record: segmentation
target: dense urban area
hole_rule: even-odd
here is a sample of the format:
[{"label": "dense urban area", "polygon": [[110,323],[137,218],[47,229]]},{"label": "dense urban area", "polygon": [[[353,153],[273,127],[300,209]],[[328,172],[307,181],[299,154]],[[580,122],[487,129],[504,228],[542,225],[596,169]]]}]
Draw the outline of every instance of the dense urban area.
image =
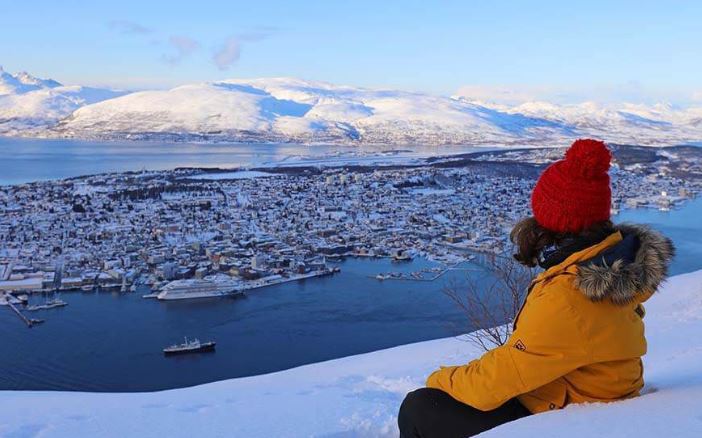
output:
[{"label": "dense urban area", "polygon": [[[334,274],[329,259],[349,256],[390,257],[398,261],[424,256],[447,267],[469,259],[479,252],[501,253],[508,249],[508,231],[516,220],[529,214],[529,194],[542,166],[563,156],[563,149],[524,149],[428,159],[424,164],[381,166],[346,165],[335,167],[284,167],[250,170],[222,170],[184,169],[107,174],[0,187],[0,297],[6,301],[31,292],[58,290],[93,290],[113,287],[126,293],[146,284],[156,293],[171,282],[199,280],[232,285],[228,292],[250,289],[309,277]],[[619,146],[612,171],[613,210],[634,207],[669,209],[702,191],[702,159],[698,148],[651,149]],[[393,273],[379,274],[378,279],[392,278]],[[414,277],[437,274],[427,271]]]}]

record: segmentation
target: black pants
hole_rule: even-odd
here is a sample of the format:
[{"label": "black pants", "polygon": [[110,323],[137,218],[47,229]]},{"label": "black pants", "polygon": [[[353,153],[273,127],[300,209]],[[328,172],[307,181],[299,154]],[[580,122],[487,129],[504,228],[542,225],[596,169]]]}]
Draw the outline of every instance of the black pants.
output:
[{"label": "black pants", "polygon": [[430,388],[421,388],[408,394],[401,405],[398,417],[398,422],[401,438],[430,438],[434,437],[447,438],[463,438],[475,435],[505,423],[530,415],[529,411],[517,400],[513,399],[493,411],[481,411],[454,399],[449,395],[441,390]]}]

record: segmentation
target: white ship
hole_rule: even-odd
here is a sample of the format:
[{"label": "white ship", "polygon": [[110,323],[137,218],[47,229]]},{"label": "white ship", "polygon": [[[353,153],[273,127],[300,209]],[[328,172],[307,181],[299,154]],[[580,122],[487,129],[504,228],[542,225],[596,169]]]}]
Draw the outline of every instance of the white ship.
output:
[{"label": "white ship", "polygon": [[172,300],[202,298],[239,295],[243,294],[240,283],[229,281],[218,281],[194,279],[188,279],[186,280],[176,280],[164,285],[157,297],[160,300]]},{"label": "white ship", "polygon": [[169,347],[164,348],[163,351],[165,355],[171,355],[192,353],[203,352],[214,352],[216,343],[214,341],[210,341],[202,343],[197,339],[190,341],[186,337],[183,344],[175,344]]}]

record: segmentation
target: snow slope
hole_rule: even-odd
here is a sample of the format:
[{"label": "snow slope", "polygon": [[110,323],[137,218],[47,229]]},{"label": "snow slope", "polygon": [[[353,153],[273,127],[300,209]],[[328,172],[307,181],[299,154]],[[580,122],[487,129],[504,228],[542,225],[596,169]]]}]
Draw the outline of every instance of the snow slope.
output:
[{"label": "snow slope", "polygon": [[592,102],[567,105],[558,105],[546,102],[529,102],[506,110],[509,114],[520,114],[564,124],[585,136],[592,136],[606,139],[611,138],[621,143],[644,145],[649,144],[673,144],[683,139],[693,140],[699,136],[702,118],[702,108],[677,109],[668,104],[659,104],[651,106],[630,104],[602,105]]},{"label": "snow slope", "polygon": [[569,129],[554,122],[503,113],[457,99],[396,91],[378,91],[286,78],[231,80],[182,86],[166,91],[145,91],[83,107],[56,127],[56,132],[71,136],[121,138],[153,138],[198,136],[212,140],[257,141],[331,142],[402,143],[469,143],[522,142],[542,138],[545,134],[558,136],[569,135]]},{"label": "snow slope", "polygon": [[42,135],[44,131],[72,113],[80,107],[119,96],[126,93],[111,90],[77,86],[64,86],[55,80],[37,78],[25,72],[14,75],[4,71],[0,66],[0,135]]},{"label": "snow slope", "polygon": [[[451,338],[403,346],[381,351],[305,366],[272,374],[230,380],[189,388],[151,393],[121,394],[53,392],[0,392],[0,437],[123,437],[128,436],[151,437],[207,436],[218,437],[396,437],[396,411],[406,392],[422,385],[426,375],[440,364],[465,363],[480,353],[471,344]],[[695,437],[702,435],[702,271],[673,277],[648,303],[646,317],[649,352],[645,357],[646,383],[643,396],[618,403],[571,406],[562,411],[540,414],[489,431],[483,436],[535,437]]]},{"label": "snow slope", "polygon": [[168,90],[145,91],[128,94],[78,87],[62,87],[57,81],[37,79],[25,73],[11,75],[0,70],[0,135],[51,136],[96,139],[134,139],[188,141],[401,144],[485,144],[518,145],[563,143],[576,137],[593,136],[612,142],[651,145],[667,145],[702,141],[702,108],[678,108],[663,104],[650,106],[626,104],[604,106],[592,103],[557,105],[545,102],[532,102],[512,107],[484,103],[461,97],[450,97],[391,90],[376,90],[288,78],[236,79],[185,85]]}]

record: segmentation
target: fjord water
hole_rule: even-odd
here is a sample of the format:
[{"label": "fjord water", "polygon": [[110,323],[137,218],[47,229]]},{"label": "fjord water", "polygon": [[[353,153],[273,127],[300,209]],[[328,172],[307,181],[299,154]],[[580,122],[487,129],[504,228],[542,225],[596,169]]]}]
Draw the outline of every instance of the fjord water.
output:
[{"label": "fjord water", "polygon": [[[435,146],[422,145],[397,147],[377,146],[301,145],[293,144],[205,144],[137,142],[109,142],[37,139],[20,139],[0,137],[0,185],[15,184],[111,172],[172,169],[179,167],[219,167],[223,168],[294,164],[315,165],[322,160],[326,163],[343,162],[364,162],[370,164],[381,155],[383,162],[404,161],[415,158],[445,154],[448,149]],[[454,146],[450,148],[451,153],[465,153],[488,148]]]},{"label": "fjord water", "polygon": [[[388,280],[382,282],[368,276],[392,270],[410,272],[432,264],[423,260],[397,264],[386,260],[348,259],[338,264],[342,272],[333,276],[316,278],[251,291],[245,299],[220,298],[165,302],[141,297],[142,293],[64,293],[61,298],[70,304],[64,308],[33,312],[32,316],[47,319],[43,325],[28,330],[10,310],[0,307],[0,370],[0,389],[53,389],[103,391],[142,391],[186,386],[234,377],[266,373],[296,366],[422,340],[449,336],[466,331],[467,327],[456,308],[441,292],[446,281],[425,282]],[[162,348],[176,342],[182,342],[184,336],[217,341],[216,353],[164,358]],[[459,282],[468,271],[455,271],[445,277]]]},{"label": "fjord water", "polygon": [[[409,263],[395,264],[389,261],[350,258],[339,263],[341,274],[279,285],[251,292],[246,298],[164,302],[141,299],[144,290],[134,293],[64,293],[62,298],[69,303],[69,307],[35,312],[31,316],[46,319],[44,324],[28,330],[6,307],[0,307],[0,389],[54,389],[96,391],[143,391],[187,386],[229,378],[267,373],[292,367],[413,342],[456,335],[471,329],[455,305],[442,292],[446,285],[461,281],[467,274],[479,279],[485,274],[478,265],[466,264],[466,270],[451,272],[435,282],[401,281],[379,281],[369,277],[381,272],[396,271],[411,272],[433,264],[419,258]],[[168,146],[162,151],[155,145],[128,145],[126,151],[114,144],[68,142],[68,151],[61,149],[60,142],[33,141],[35,146],[22,148],[22,154],[10,158],[12,166],[1,160],[0,171],[23,166],[32,178],[8,177],[0,173],[6,184],[14,178],[18,182],[110,171],[167,168],[186,165],[247,166],[309,152],[308,147],[288,145],[252,145],[222,146],[188,145]],[[648,223],[672,237],[679,249],[671,272],[680,273],[702,268],[702,201],[700,197],[673,211],[631,210],[622,212],[615,220]],[[167,358],[160,352],[163,347],[182,340],[184,336],[217,341],[216,353]],[[332,155],[339,151],[331,147],[319,147],[319,155]]]}]

